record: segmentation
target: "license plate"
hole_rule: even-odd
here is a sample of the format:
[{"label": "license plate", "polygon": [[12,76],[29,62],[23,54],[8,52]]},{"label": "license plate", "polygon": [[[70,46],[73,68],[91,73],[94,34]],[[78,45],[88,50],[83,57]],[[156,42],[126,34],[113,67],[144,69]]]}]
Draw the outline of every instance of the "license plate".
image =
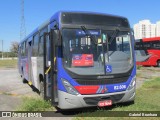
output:
[{"label": "license plate", "polygon": [[106,100],[104,101],[99,101],[98,104],[99,107],[110,106],[112,105],[112,100]]}]

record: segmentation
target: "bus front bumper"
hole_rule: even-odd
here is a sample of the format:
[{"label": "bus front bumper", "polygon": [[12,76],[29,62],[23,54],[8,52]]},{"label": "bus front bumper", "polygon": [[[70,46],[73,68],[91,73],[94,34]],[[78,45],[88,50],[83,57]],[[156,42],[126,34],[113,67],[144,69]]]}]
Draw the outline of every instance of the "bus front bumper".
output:
[{"label": "bus front bumper", "polygon": [[69,94],[65,92],[59,90],[58,92],[59,102],[58,107],[61,109],[70,109],[81,108],[86,107],[97,106],[99,101],[109,100],[113,100],[112,101],[113,104],[117,103],[121,103],[126,102],[134,101],[135,97],[135,87],[134,87],[130,90],[129,90],[121,92],[111,93],[91,95],[76,95],[78,96],[70,94]]}]

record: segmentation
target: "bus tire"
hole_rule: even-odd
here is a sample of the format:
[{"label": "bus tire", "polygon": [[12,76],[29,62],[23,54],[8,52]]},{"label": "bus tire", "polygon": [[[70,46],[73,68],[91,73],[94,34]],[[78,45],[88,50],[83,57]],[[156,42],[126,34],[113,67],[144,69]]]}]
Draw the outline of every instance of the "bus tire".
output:
[{"label": "bus tire", "polygon": [[160,60],[158,60],[157,63],[157,67],[160,67]]},{"label": "bus tire", "polygon": [[28,83],[28,82],[23,76],[22,80],[23,78],[22,82],[25,84]]}]

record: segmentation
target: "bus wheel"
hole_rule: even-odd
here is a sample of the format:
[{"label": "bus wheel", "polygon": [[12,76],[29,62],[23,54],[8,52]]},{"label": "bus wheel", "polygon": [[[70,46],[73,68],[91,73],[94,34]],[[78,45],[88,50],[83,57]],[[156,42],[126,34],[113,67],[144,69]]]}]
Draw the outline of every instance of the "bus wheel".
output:
[{"label": "bus wheel", "polygon": [[157,62],[157,67],[160,67],[160,60],[158,61]]},{"label": "bus wheel", "polygon": [[25,84],[29,82],[25,79],[25,78],[21,78],[24,80],[21,81]]},{"label": "bus wheel", "polygon": [[40,81],[40,95],[44,100],[45,98],[44,89],[44,85],[43,81]]}]

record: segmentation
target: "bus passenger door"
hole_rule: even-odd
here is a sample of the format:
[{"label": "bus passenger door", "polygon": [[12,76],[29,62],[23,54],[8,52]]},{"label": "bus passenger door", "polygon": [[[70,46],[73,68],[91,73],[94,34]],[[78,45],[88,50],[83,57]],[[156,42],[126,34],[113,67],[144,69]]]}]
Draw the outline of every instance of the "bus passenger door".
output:
[{"label": "bus passenger door", "polygon": [[55,67],[56,56],[55,55],[55,49],[53,49],[54,45],[53,47],[53,37],[50,37],[52,36],[48,33],[44,33],[44,88],[45,98],[49,100],[51,100],[52,104],[55,105],[56,105],[57,101],[57,90],[56,75],[54,71]]},{"label": "bus passenger door", "polygon": [[50,72],[50,68],[51,64],[50,59],[49,48],[50,50],[49,38],[49,34],[48,33],[44,33],[44,98],[49,100],[50,98],[51,100],[51,81]]},{"label": "bus passenger door", "polygon": [[51,47],[50,51],[51,55],[50,53],[51,57],[51,74],[52,72],[51,76],[52,82],[51,81],[52,87],[52,104],[56,106],[58,105],[58,94],[57,79],[57,60],[58,52],[58,48],[56,44],[57,39],[59,35],[55,33],[57,32],[54,32],[58,30],[51,30],[50,33],[50,40],[51,38],[50,43]]}]

